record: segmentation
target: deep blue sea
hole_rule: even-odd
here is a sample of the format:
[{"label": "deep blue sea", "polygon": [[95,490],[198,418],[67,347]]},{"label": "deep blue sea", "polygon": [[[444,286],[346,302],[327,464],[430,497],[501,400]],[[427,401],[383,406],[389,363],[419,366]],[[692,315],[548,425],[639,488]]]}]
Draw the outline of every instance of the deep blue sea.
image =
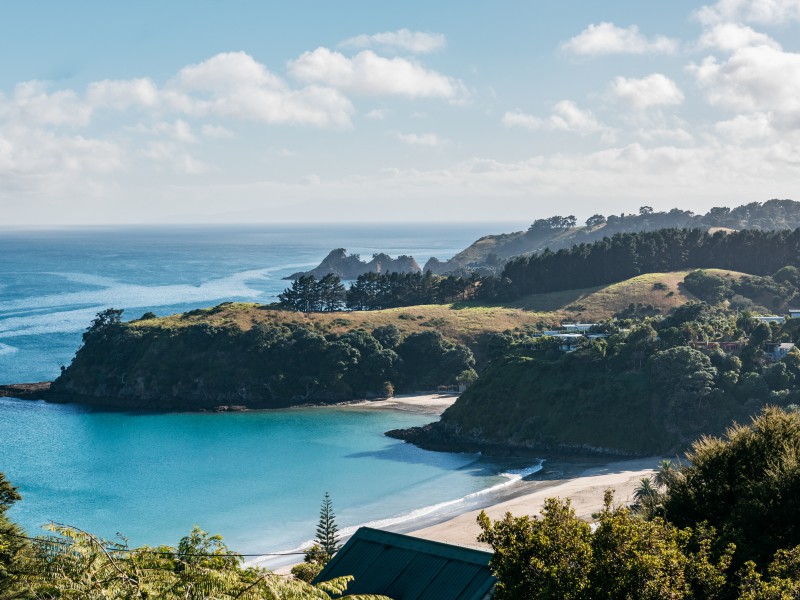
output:
[{"label": "deep blue sea", "polygon": [[[48,520],[70,524],[109,537],[120,531],[134,544],[174,544],[195,525],[223,535],[232,548],[244,553],[264,553],[290,549],[313,537],[323,492],[331,493],[339,526],[346,529],[368,522],[400,527],[416,516],[462,510],[479,502],[483,496],[515,479],[506,466],[471,455],[428,452],[383,436],[384,430],[428,423],[432,417],[399,411],[320,408],[221,414],[140,414],[91,411],[84,408],[0,398],[0,468],[25,496],[10,515],[34,535]],[[519,223],[455,225],[264,225],[213,227],[105,227],[0,231],[0,384],[52,380],[74,355],[82,333],[97,312],[109,307],[123,308],[128,319],[149,311],[164,315],[233,300],[271,302],[287,286],[281,277],[316,265],[332,248],[343,247],[367,257],[376,252],[412,254],[421,265],[431,256],[446,259],[482,235],[519,229]]]}]

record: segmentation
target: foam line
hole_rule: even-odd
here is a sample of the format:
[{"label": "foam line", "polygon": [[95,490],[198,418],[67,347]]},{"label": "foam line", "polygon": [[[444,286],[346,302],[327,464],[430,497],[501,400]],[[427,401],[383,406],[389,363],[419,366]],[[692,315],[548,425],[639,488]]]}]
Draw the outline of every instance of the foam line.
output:
[{"label": "foam line", "polygon": [[[475,500],[488,495],[494,494],[520,481],[524,478],[541,470],[542,463],[518,470],[511,470],[498,474],[507,480],[479,491],[471,493],[459,498],[419,508],[391,518],[379,519],[340,529],[338,534],[343,538],[351,537],[360,527],[368,527],[380,529],[385,529],[444,512],[448,509],[458,506],[461,512],[466,512]],[[263,566],[269,564],[280,566],[280,564],[291,564],[287,559],[274,556],[266,555],[252,559],[246,564]],[[290,553],[303,552],[314,544],[316,540],[307,540],[298,546],[289,550],[283,550],[278,552]],[[293,562],[301,562],[299,555],[293,555]]]}]

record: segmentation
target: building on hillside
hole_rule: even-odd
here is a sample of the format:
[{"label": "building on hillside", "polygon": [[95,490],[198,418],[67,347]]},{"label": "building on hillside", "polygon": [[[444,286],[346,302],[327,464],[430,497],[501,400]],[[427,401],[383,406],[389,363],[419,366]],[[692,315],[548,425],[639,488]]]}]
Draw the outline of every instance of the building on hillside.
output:
[{"label": "building on hillside", "polygon": [[782,324],[786,321],[785,317],[776,315],[766,315],[764,316],[757,316],[753,317],[758,321],[761,322]]},{"label": "building on hillside", "polygon": [[579,333],[557,333],[557,334],[550,336],[559,341],[559,350],[566,352],[571,352],[578,348],[578,346],[581,340],[586,339],[584,335]]},{"label": "building on hillside", "polygon": [[790,309],[788,310],[789,316],[789,318],[799,318],[800,316],[800,309]]},{"label": "building on hillside", "polygon": [[335,555],[313,582],[319,582],[347,575],[355,577],[346,590],[348,594],[369,594],[384,595],[396,600],[488,600],[496,581],[489,567],[492,553],[427,540],[365,527],[361,527]]},{"label": "building on hillside", "polygon": [[596,323],[562,323],[561,327],[565,332],[569,333],[573,333],[577,332],[584,333],[588,332],[591,328],[596,326]]},{"label": "building on hillside", "polygon": [[785,357],[794,347],[795,349],[795,344],[791,343],[776,343],[774,344],[770,344],[766,346],[766,352],[773,360],[778,361]]}]

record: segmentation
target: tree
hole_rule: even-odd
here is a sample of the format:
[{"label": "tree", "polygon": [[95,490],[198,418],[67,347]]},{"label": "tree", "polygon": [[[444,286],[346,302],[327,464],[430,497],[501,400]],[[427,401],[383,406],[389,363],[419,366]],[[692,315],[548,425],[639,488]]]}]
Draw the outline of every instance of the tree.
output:
[{"label": "tree", "polygon": [[340,310],[345,306],[345,289],[339,277],[328,272],[319,282],[320,309],[326,312],[332,312]]},{"label": "tree", "polygon": [[643,206],[639,208],[639,215],[641,216],[645,216],[653,214],[654,211],[652,207],[648,206]]},{"label": "tree", "polygon": [[477,518],[482,531],[477,539],[491,545],[494,552],[490,565],[498,581],[493,597],[497,600],[551,599],[568,599],[587,598],[588,576],[592,560],[592,552],[590,544],[591,531],[588,525],[577,518],[569,500],[546,499],[541,517],[513,517],[509,512],[500,520],[492,523],[483,510]]},{"label": "tree", "polygon": [[89,327],[84,333],[82,337],[85,344],[91,338],[106,338],[111,331],[118,327],[121,322],[121,318],[124,311],[123,309],[108,308],[106,310],[99,312],[91,323]]},{"label": "tree", "polygon": [[695,442],[687,455],[688,463],[681,468],[679,477],[668,487],[665,506],[667,516],[680,527],[706,521],[718,530],[722,542],[736,544],[735,563],[738,567],[750,559],[763,566],[769,562],[777,550],[791,548],[800,545],[800,464],[800,414],[785,411],[778,408],[766,408],[747,425],[736,425],[729,428],[723,438],[705,437]]},{"label": "tree", "polygon": [[316,531],[316,538],[320,547],[331,557],[339,550],[338,527],[335,521],[335,517],[332,506],[332,501],[328,492],[325,492],[320,511],[320,516]]},{"label": "tree", "polygon": [[594,228],[606,224],[606,219],[604,215],[598,214],[594,214],[585,221],[587,228]]},{"label": "tree", "polygon": [[21,497],[16,488],[5,478],[4,474],[0,472],[0,598],[13,597],[12,593],[17,587],[19,583],[19,567],[27,546],[26,541],[22,538],[24,532],[15,524],[7,518],[6,513],[15,502],[19,501]]},{"label": "tree", "polygon": [[292,282],[291,286],[278,295],[280,305],[284,308],[291,310],[302,312],[312,312],[322,310],[323,303],[320,285],[317,281],[315,276],[311,275],[303,275]]}]

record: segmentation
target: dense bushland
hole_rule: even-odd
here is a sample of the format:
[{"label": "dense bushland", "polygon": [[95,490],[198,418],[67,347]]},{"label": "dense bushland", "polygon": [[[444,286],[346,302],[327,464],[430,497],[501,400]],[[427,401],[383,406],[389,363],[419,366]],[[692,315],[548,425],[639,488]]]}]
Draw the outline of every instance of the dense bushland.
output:
[{"label": "dense bushland", "polygon": [[549,499],[539,517],[509,515],[493,524],[483,512],[479,517],[482,540],[490,543],[495,551],[491,565],[499,580],[494,597],[498,600],[615,598],[620,599],[710,599],[789,600],[800,597],[800,531],[797,516],[800,505],[800,413],[769,407],[747,425],[730,427],[723,438],[704,437],[694,443],[685,464],[678,467],[666,460],[654,477],[644,480],[636,494],[639,501],[633,508],[614,505],[609,491],[595,531],[577,519],[568,500]]},{"label": "dense bushland", "polygon": [[434,388],[442,384],[454,384],[463,372],[470,373],[475,363],[471,351],[464,346],[448,341],[436,330],[414,333],[402,338],[393,326],[328,335],[301,324],[272,325],[259,322],[245,332],[234,325],[217,326],[201,323],[178,327],[138,327],[120,321],[121,311],[108,310],[101,313],[84,335],[84,342],[71,364],[52,385],[52,397],[129,408],[174,408],[207,409],[223,406],[276,407],[307,403],[321,403],[390,395],[396,390],[405,391]]},{"label": "dense bushland", "polygon": [[604,323],[596,329],[606,332],[607,338],[582,341],[575,352],[560,351],[562,342],[556,338],[533,338],[521,332],[492,335],[492,361],[479,378],[434,425],[406,432],[405,439],[437,447],[443,444],[471,447],[503,446],[509,448],[551,450],[584,450],[640,454],[680,450],[701,433],[719,433],[734,419],[744,420],[768,403],[786,406],[800,403],[800,352],[794,350],[776,360],[773,348],[778,342],[800,342],[800,332],[794,319],[781,326],[759,322],[747,313],[734,313],[699,303],[679,307],[670,316]]}]

